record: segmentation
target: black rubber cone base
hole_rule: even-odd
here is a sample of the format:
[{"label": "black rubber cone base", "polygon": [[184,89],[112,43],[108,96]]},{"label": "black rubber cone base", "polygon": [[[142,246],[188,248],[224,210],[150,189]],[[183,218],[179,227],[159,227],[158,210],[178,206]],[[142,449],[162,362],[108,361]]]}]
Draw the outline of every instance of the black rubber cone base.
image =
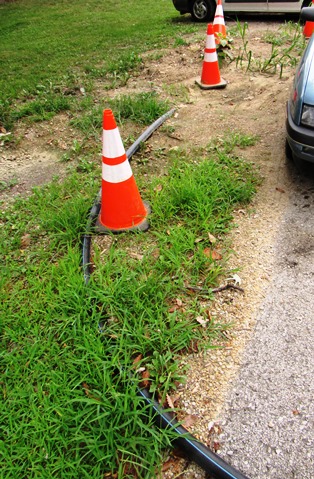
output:
[{"label": "black rubber cone base", "polygon": [[[96,221],[94,229],[98,234],[107,234],[111,233],[116,234],[126,232],[128,231],[135,232],[139,231],[144,232],[148,230],[149,228],[149,223],[146,217],[145,219],[144,217],[143,221],[136,225],[131,227],[123,228],[116,229],[108,227],[104,225],[100,222],[100,215],[99,215]],[[151,208],[148,202],[144,201],[143,202],[144,206],[148,216],[151,212]]]},{"label": "black rubber cone base", "polygon": [[222,78],[221,77],[221,81],[218,84],[212,85],[203,84],[200,79],[196,79],[195,82],[200,88],[205,90],[218,89],[222,89],[226,87],[227,85],[227,81]]}]

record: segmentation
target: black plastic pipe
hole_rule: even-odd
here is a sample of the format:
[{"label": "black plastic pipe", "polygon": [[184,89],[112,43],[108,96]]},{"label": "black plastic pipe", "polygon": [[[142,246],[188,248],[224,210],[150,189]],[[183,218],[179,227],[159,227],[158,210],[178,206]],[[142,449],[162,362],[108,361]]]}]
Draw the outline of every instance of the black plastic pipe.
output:
[{"label": "black plastic pipe", "polygon": [[171,109],[166,113],[159,118],[147,128],[126,152],[126,155],[129,160],[135,152],[139,149],[140,145],[150,137],[156,129],[164,123],[164,121],[174,114],[175,110],[176,109]]},{"label": "black plastic pipe", "polygon": [[[249,479],[226,462],[220,457],[199,441],[193,436],[171,416],[171,414],[165,411],[160,405],[151,395],[147,389],[138,389],[139,395],[151,409],[157,426],[163,429],[170,429],[179,436],[172,441],[192,460],[210,474],[213,478],[222,479]],[[91,231],[92,227],[95,223],[100,211],[101,191],[100,191],[89,213],[86,229],[87,233],[84,234],[82,240],[82,264],[85,283],[87,284],[90,278],[91,272],[91,244],[92,236]],[[129,160],[138,149],[141,143],[150,137],[155,130],[168,118],[176,111],[172,109],[153,123],[138,139],[127,151],[126,154]]]},{"label": "black plastic pipe", "polygon": [[150,394],[146,389],[140,389],[138,393],[151,408],[154,413],[155,421],[158,426],[163,429],[170,429],[178,435],[178,437],[172,441],[178,448],[185,452],[188,457],[210,474],[213,478],[222,479],[250,479],[244,475],[226,462],[221,457],[214,453],[206,446],[199,441],[174,419],[170,413],[164,411],[160,405]]}]

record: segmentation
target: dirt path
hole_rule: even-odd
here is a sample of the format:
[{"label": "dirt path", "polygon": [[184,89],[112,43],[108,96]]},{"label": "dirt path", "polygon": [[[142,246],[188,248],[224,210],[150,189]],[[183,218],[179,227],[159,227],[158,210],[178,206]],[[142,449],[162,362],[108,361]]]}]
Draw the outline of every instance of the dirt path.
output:
[{"label": "dirt path", "polygon": [[[202,91],[195,84],[195,78],[200,75],[200,56],[204,46],[204,41],[178,48],[147,66],[140,76],[132,80],[123,91],[139,91],[153,87],[157,92],[163,90],[165,85],[184,85],[189,99],[178,106],[177,114],[167,123],[175,127],[175,137],[165,140],[164,136],[156,134],[149,140],[153,146],[160,145],[164,146],[205,147],[211,139],[230,131],[258,135],[260,139],[255,146],[240,153],[259,165],[264,181],[249,211],[235,211],[235,222],[237,226],[232,233],[232,246],[234,251],[229,267],[237,269],[244,292],[223,292],[218,295],[212,310],[217,319],[234,322],[234,330],[224,347],[202,355],[193,355],[186,360],[190,367],[187,385],[181,391],[181,404],[187,414],[194,415],[193,433],[204,443],[219,451],[220,445],[215,436],[220,427],[219,420],[230,387],[238,372],[246,345],[251,337],[258,310],[273,276],[274,256],[274,247],[281,220],[288,204],[292,178],[289,172],[284,151],[285,127],[285,105],[292,85],[293,69],[284,71],[283,77],[244,72],[233,63],[222,68],[221,74],[229,82],[225,90]],[[48,123],[22,131],[23,137],[17,149],[0,148],[0,177],[3,182],[16,181],[16,185],[1,193],[3,198],[29,191],[32,186],[46,182],[56,173],[64,173],[67,166],[59,161],[64,151],[73,143],[74,133],[67,127],[67,117],[61,116]],[[270,46],[261,40],[266,31],[277,31],[280,23],[251,22],[249,26],[249,46],[257,55],[270,53]],[[179,473],[181,478],[190,479],[204,476],[204,472],[183,461],[176,461],[163,475],[169,479]]]}]

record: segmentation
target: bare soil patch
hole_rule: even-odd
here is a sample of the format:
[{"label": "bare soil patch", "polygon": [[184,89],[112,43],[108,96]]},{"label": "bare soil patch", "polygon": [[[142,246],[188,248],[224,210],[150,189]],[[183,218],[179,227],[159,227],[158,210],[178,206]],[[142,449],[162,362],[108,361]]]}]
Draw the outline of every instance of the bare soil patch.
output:
[{"label": "bare soil patch", "polygon": [[[195,85],[195,78],[200,76],[202,63],[201,56],[204,46],[204,40],[163,53],[161,58],[146,64],[140,75],[130,80],[127,86],[117,91],[112,91],[111,95],[154,89],[162,95],[169,86],[175,88],[183,84],[188,92],[188,101],[179,100],[176,114],[166,124],[174,126],[174,134],[167,135],[159,131],[147,143],[155,148],[206,146],[210,140],[229,131],[258,135],[261,139],[254,146],[242,151],[241,155],[258,165],[264,180],[253,203],[248,211],[240,210],[234,212],[236,226],[232,234],[231,242],[234,253],[230,260],[230,268],[237,268],[244,293],[229,290],[217,294],[215,303],[211,305],[212,314],[220,320],[233,323],[234,327],[220,348],[201,355],[194,354],[184,360],[190,367],[187,384],[180,390],[181,405],[187,414],[195,418],[191,431],[203,442],[217,451],[221,445],[213,443],[213,432],[219,425],[219,417],[226,393],[237,373],[243,350],[253,328],[257,309],[263,297],[272,274],[273,255],[272,250],[280,218],[288,199],[290,179],[285,158],[285,106],[292,84],[293,70],[286,69],[281,77],[243,71],[233,63],[223,66],[220,73],[228,82],[227,89],[204,91]],[[61,155],[72,143],[76,133],[68,127],[68,117],[63,115],[39,126],[21,127],[20,134],[21,140],[16,148],[0,147],[0,179],[6,181],[16,178],[18,184],[0,194],[3,198],[27,192],[34,186],[50,180],[53,175],[66,173],[66,165],[60,162]],[[278,31],[280,22],[249,22],[249,45],[256,55],[268,56],[271,46],[262,41],[265,31]],[[180,477],[186,479],[204,477],[204,472],[183,460],[171,461],[169,469],[165,467],[164,478],[170,478],[181,472]],[[161,170],[162,164],[146,166]],[[122,128],[120,133],[123,139],[127,132]],[[235,39],[236,45],[241,39]]]}]

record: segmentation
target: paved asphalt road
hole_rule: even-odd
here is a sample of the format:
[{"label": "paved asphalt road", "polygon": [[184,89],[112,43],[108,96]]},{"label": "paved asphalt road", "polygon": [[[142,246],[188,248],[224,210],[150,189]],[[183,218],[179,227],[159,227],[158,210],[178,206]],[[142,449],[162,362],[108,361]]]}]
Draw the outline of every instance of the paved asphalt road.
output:
[{"label": "paved asphalt road", "polygon": [[251,479],[314,479],[314,175],[312,171],[309,176],[294,175],[289,205],[282,220],[282,227],[275,248],[276,258],[273,277],[268,293],[259,311],[255,330],[245,353],[241,370],[228,399],[222,426],[223,431],[219,438],[222,445],[221,456]]}]

